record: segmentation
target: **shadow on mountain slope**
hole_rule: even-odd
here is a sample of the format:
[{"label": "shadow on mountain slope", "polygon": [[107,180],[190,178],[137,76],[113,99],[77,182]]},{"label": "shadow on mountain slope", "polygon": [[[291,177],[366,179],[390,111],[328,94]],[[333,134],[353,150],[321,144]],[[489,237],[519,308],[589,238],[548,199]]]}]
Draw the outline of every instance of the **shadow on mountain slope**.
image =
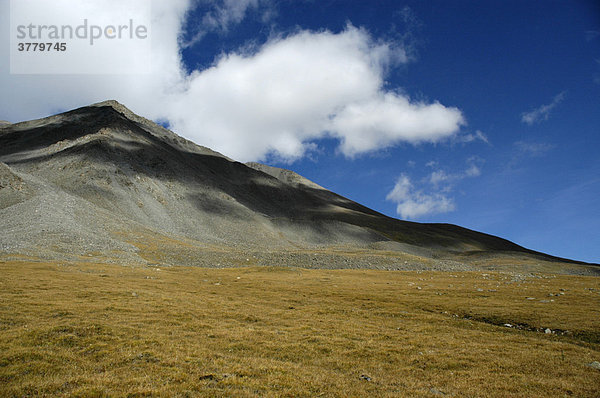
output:
[{"label": "shadow on mountain slope", "polygon": [[[0,160],[19,171],[37,176],[70,194],[84,199],[121,217],[130,218],[158,231],[166,229],[197,239],[201,236],[193,230],[202,228],[202,234],[211,234],[209,229],[227,225],[220,233],[224,240],[230,231],[232,236],[245,236],[251,242],[253,231],[270,241],[282,235],[285,240],[298,244],[330,243],[338,241],[344,233],[349,242],[369,243],[388,240],[435,250],[437,255],[460,256],[471,258],[479,253],[519,253],[547,261],[570,261],[531,251],[504,239],[448,224],[423,224],[398,220],[384,215],[309,182],[305,184],[279,178],[257,169],[229,159],[209,149],[192,144],[171,132],[136,115],[117,103],[109,102],[82,108],[44,119],[10,125],[0,129]],[[268,246],[274,242],[258,241],[259,245]]]}]

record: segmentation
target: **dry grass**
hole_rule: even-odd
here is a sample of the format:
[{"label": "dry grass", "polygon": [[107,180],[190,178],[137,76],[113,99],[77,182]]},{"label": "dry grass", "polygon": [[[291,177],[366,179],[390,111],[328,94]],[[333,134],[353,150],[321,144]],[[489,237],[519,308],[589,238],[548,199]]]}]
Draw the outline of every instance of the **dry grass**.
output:
[{"label": "dry grass", "polygon": [[[23,396],[365,396],[599,396],[600,372],[585,365],[600,358],[600,278],[552,275],[523,278],[498,273],[398,272],[270,268],[206,269],[190,267],[155,268],[23,261],[0,263],[0,397]],[[504,323],[519,324],[528,329],[541,328],[569,331],[565,336],[504,327]]]}]

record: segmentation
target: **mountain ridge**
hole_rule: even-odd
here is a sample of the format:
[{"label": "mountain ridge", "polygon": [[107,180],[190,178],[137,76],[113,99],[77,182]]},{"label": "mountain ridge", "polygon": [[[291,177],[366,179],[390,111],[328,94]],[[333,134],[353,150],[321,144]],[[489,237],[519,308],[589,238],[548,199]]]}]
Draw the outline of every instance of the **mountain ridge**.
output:
[{"label": "mountain ridge", "polygon": [[[386,269],[404,265],[407,258],[423,265],[450,262],[477,263],[490,256],[526,258],[528,263],[542,262],[580,264],[586,263],[563,259],[526,249],[510,241],[450,224],[424,224],[398,220],[384,215],[330,191],[292,171],[256,163],[242,164],[208,148],[196,144],[149,120],[135,114],[117,101],[110,100],[40,119],[0,127],[0,174],[6,180],[17,178],[27,190],[19,193],[8,185],[0,190],[0,218],[15,231],[19,225],[27,230],[40,229],[39,225],[23,226],[7,210],[30,212],[33,201],[67,201],[83,213],[83,224],[96,225],[104,240],[98,244],[98,253],[107,254],[113,245],[127,253],[126,258],[139,258],[144,243],[133,238],[140,232],[179,242],[178,251],[185,253],[183,241],[195,248],[186,263],[193,262],[193,256],[202,256],[201,248],[212,245],[215,252],[226,252],[235,247],[261,255],[270,251],[291,252],[308,252],[316,250],[337,250],[342,257],[361,249],[370,257],[389,256],[382,261]],[[41,250],[51,256],[79,255],[87,251],[77,245],[70,247],[49,241]],[[54,218],[58,235],[68,242],[68,231],[77,237],[77,232],[60,221],[60,214],[67,218],[68,209],[61,209]],[[21,238],[32,247],[40,247],[25,236]],[[2,233],[0,243],[15,241]]]}]

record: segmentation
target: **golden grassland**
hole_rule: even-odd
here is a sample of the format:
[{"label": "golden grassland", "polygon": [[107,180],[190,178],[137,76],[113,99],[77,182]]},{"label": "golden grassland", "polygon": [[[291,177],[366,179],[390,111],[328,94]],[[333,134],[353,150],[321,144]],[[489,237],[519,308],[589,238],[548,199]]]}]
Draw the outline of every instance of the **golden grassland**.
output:
[{"label": "golden grassland", "polygon": [[[524,277],[507,273],[479,272],[403,272],[360,270],[315,270],[263,267],[216,269],[189,267],[163,268],[80,263],[0,261],[0,396],[73,396],[77,397],[148,396],[359,396],[468,396],[481,397],[600,396],[600,371],[586,365],[600,359],[600,278],[543,274]],[[539,328],[555,330],[555,334],[540,333]],[[505,327],[505,322],[523,329]]]}]

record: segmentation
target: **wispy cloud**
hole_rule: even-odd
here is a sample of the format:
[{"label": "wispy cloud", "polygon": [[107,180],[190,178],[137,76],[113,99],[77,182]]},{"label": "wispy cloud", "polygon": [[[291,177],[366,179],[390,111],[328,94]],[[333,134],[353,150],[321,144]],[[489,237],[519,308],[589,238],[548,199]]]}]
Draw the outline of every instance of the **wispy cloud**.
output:
[{"label": "wispy cloud", "polygon": [[[451,173],[441,169],[434,170],[426,180],[436,188],[445,183],[444,191],[452,191],[452,185],[466,178],[477,177],[481,175],[481,167],[484,162],[484,160],[476,156],[473,156],[466,160],[467,168],[463,171]],[[438,163],[433,163],[434,168]]]},{"label": "wispy cloud", "polygon": [[438,186],[439,184],[444,183],[448,181],[452,178],[452,176],[447,174],[445,171],[441,170],[436,170],[430,174],[429,179],[430,183],[434,185],[434,186]]},{"label": "wispy cloud", "polygon": [[215,32],[226,33],[234,26],[242,22],[250,11],[255,10],[263,9],[263,15],[262,19],[266,22],[269,17],[275,14],[272,2],[268,0],[210,0],[203,3],[208,9],[203,16],[200,23],[190,26],[187,35],[193,36],[181,45],[185,48],[190,47],[202,40],[208,33]]},{"label": "wispy cloud", "polygon": [[555,147],[553,144],[536,142],[516,141],[514,145],[517,151],[517,154],[521,156],[525,155],[531,157],[538,157],[542,156]]},{"label": "wispy cloud", "polygon": [[416,190],[408,175],[402,174],[398,179],[392,191],[387,195],[386,199],[397,204],[397,212],[402,218],[409,219],[414,219],[426,215],[445,213],[455,210],[454,200],[440,193],[427,194],[420,190]]},{"label": "wispy cloud", "polygon": [[213,29],[227,30],[231,25],[240,23],[244,18],[248,9],[259,7],[259,0],[223,0],[213,2],[214,5],[212,10],[204,16],[203,21],[206,27]]},{"label": "wispy cloud", "polygon": [[481,130],[477,130],[473,133],[471,133],[456,135],[453,141],[466,144],[471,143],[476,141],[480,141],[486,144],[491,145],[491,144],[486,134],[484,134]]},{"label": "wispy cloud", "polygon": [[522,122],[531,125],[544,121],[548,120],[549,117],[552,110],[563,101],[566,93],[565,90],[554,97],[550,104],[543,105],[531,111],[523,113],[521,117]]},{"label": "wispy cloud", "polygon": [[397,11],[394,15],[403,22],[399,26],[393,25],[391,34],[397,42],[401,43],[405,55],[408,60],[416,60],[418,57],[418,50],[423,43],[421,38],[421,32],[424,26],[423,22],[419,19],[414,11],[408,6],[404,6],[401,10]]},{"label": "wispy cloud", "polygon": [[469,178],[477,177],[481,175],[481,165],[485,161],[478,157],[472,157],[466,160],[467,168],[463,171],[453,173],[437,168],[439,163],[432,161],[427,163],[425,167],[436,168],[427,177],[414,183],[408,175],[404,173],[398,178],[394,187],[386,196],[386,200],[396,203],[396,211],[402,218],[409,219],[416,219],[424,216],[450,212],[456,209],[455,201],[451,194],[456,184],[464,179]]},{"label": "wispy cloud", "polygon": [[505,164],[505,171],[514,171],[526,164],[525,162],[534,158],[540,158],[544,156],[553,149],[555,148],[555,145],[550,143],[529,141],[518,141],[513,143],[513,148],[510,158]]},{"label": "wispy cloud", "polygon": [[477,177],[481,175],[481,168],[475,164],[471,164],[469,168],[465,171],[464,176],[467,177]]}]

